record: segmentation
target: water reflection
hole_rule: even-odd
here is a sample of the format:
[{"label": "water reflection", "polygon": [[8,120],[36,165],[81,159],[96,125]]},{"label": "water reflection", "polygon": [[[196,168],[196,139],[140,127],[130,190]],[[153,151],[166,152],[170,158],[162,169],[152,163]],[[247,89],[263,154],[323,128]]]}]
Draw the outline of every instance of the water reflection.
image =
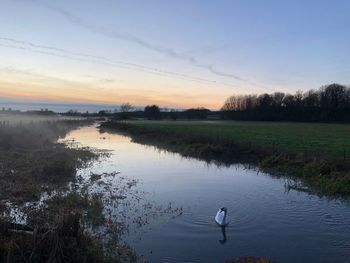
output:
[{"label": "water reflection", "polygon": [[[152,193],[157,202],[166,205],[170,202],[177,206],[183,207],[183,215],[170,220],[159,222],[151,221],[143,233],[130,233],[127,239],[148,262],[213,262],[248,255],[270,258],[278,262],[348,262],[350,255],[350,206],[345,203],[292,190],[285,192],[285,180],[239,165],[224,166],[218,167],[199,160],[184,158],[177,154],[162,151],[131,142],[130,138],[116,134],[105,133],[101,134],[94,126],[72,132],[66,139],[74,138],[83,145],[112,151],[111,156],[93,166],[91,172],[98,173],[120,171],[121,175],[140,180],[144,191]],[[229,219],[235,225],[219,229],[213,219],[213,211],[217,210],[218,204],[227,204],[228,211],[235,211]]]},{"label": "water reflection", "polygon": [[226,243],[227,239],[226,232],[226,226],[219,226],[221,229],[222,237],[223,238],[218,241],[222,244],[222,245]]}]

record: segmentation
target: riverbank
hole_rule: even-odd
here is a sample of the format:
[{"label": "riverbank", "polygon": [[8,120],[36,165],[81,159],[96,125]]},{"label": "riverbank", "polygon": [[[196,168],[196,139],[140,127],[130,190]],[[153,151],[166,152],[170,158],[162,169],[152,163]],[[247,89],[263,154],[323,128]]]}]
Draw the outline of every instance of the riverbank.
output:
[{"label": "riverbank", "polygon": [[243,163],[258,165],[261,169],[277,175],[289,176],[301,180],[303,184],[291,182],[289,187],[310,191],[322,195],[348,197],[350,193],[350,167],[347,152],[349,145],[348,134],[350,126],[344,125],[296,123],[221,122],[194,122],[140,121],[118,122],[109,121],[103,124],[102,128],[128,133],[136,142],[152,145],[188,156],[203,159],[207,161],[215,161],[222,164]]},{"label": "riverbank", "polygon": [[[97,180],[82,183],[77,175],[77,170],[100,158],[104,153],[85,147],[69,147],[64,143],[56,142],[74,129],[90,124],[87,120],[44,120],[34,118],[29,122],[20,121],[0,126],[0,262],[46,262],[50,261],[71,262],[118,262],[122,261],[131,262],[136,260],[135,251],[119,239],[125,228],[120,224],[116,226],[110,222],[114,219],[105,214],[105,206],[114,196],[116,201],[120,193],[111,189],[110,196],[106,197],[92,192],[89,187]],[[124,191],[130,188],[130,182],[125,182],[117,186]],[[115,177],[115,174],[93,175],[99,178]]]}]

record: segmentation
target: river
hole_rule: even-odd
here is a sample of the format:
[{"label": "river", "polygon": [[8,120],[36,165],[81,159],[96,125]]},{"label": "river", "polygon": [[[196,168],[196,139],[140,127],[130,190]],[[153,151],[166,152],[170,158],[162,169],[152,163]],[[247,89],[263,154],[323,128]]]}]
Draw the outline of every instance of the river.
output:
[{"label": "river", "polygon": [[[219,166],[165,151],[132,142],[129,137],[113,133],[100,133],[96,126],[90,126],[73,131],[63,139],[77,141],[82,145],[111,151],[111,156],[95,163],[88,170],[100,173],[118,171],[121,175],[139,180],[141,189],[148,192],[157,203],[165,205],[170,202],[175,206],[183,208],[183,214],[172,218],[155,220],[138,231],[131,231],[125,238],[142,257],[142,261],[155,262],[216,262],[244,256],[266,257],[279,262],[350,262],[350,206],[348,202],[312,195],[294,190],[286,191],[285,179],[274,177],[253,168],[248,168],[243,165]],[[215,224],[214,217],[218,209],[223,206],[227,207],[229,224],[224,230]]]}]

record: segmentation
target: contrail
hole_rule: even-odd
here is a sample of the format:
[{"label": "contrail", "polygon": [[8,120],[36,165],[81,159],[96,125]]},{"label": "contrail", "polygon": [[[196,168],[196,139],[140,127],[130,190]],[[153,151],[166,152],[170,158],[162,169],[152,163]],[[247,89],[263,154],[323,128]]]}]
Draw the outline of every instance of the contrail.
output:
[{"label": "contrail", "polygon": [[[208,83],[214,85],[219,85],[236,88],[234,85],[213,80],[195,77],[186,74],[163,70],[156,68],[138,64],[117,60],[113,60],[105,57],[88,54],[79,52],[75,52],[68,50],[56,47],[38,44],[13,38],[4,37],[0,36],[0,40],[12,43],[10,44],[6,44],[0,43],[0,46],[29,52],[58,57],[66,59],[79,61],[84,62],[96,63],[101,64],[105,66],[115,66],[134,70],[162,76],[167,77],[171,77],[183,80],[189,80],[194,82],[203,83]],[[252,84],[255,86],[262,89],[267,89],[273,91],[275,91],[267,87],[262,86],[258,84]]]},{"label": "contrail", "polygon": [[[263,87],[249,80],[236,75],[231,73],[225,72],[215,69],[213,65],[202,64],[193,56],[181,53],[174,50],[170,48],[156,45],[138,37],[130,34],[122,33],[111,30],[102,26],[97,25],[89,23],[83,19],[74,15],[66,10],[60,7],[47,3],[45,3],[39,0],[30,0],[33,2],[43,7],[60,14],[72,23],[84,28],[90,31],[104,36],[110,38],[132,42],[150,50],[172,57],[179,60],[185,61],[196,67],[208,70],[210,72],[215,75],[222,77],[230,78],[256,86]],[[270,89],[265,87],[263,88]]]},{"label": "contrail", "polygon": [[[10,44],[4,44],[0,43],[0,46],[22,50],[24,50],[36,53],[64,58],[66,59],[103,64],[104,65],[116,65],[120,67],[141,71],[164,76],[171,76],[175,77],[179,79],[185,79],[193,81],[210,83],[213,84],[217,84],[217,82],[213,80],[206,79],[193,77],[185,74],[162,70],[160,69],[138,64],[125,62],[117,60],[112,60],[104,57],[75,52],[60,48],[42,45],[34,44],[35,43],[14,39],[15,38],[0,37],[0,41],[1,40],[17,44],[16,45]],[[34,48],[42,49],[40,50],[32,49]],[[44,51],[42,50],[50,50],[50,52]],[[53,53],[58,52],[60,53]]]}]

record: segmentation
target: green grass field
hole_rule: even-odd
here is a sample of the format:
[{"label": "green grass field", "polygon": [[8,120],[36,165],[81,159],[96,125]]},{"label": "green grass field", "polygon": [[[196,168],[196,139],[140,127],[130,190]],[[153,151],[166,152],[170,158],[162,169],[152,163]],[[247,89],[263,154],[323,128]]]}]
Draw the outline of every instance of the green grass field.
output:
[{"label": "green grass field", "polygon": [[329,158],[343,158],[350,159],[350,125],[346,124],[301,123],[273,122],[253,122],[231,121],[132,121],[128,123],[144,128],[161,131],[170,132],[181,134],[193,135],[197,137],[206,137],[233,140],[239,143],[250,143],[253,145],[264,147],[274,147],[287,153],[296,153],[320,156],[326,156]]}]

